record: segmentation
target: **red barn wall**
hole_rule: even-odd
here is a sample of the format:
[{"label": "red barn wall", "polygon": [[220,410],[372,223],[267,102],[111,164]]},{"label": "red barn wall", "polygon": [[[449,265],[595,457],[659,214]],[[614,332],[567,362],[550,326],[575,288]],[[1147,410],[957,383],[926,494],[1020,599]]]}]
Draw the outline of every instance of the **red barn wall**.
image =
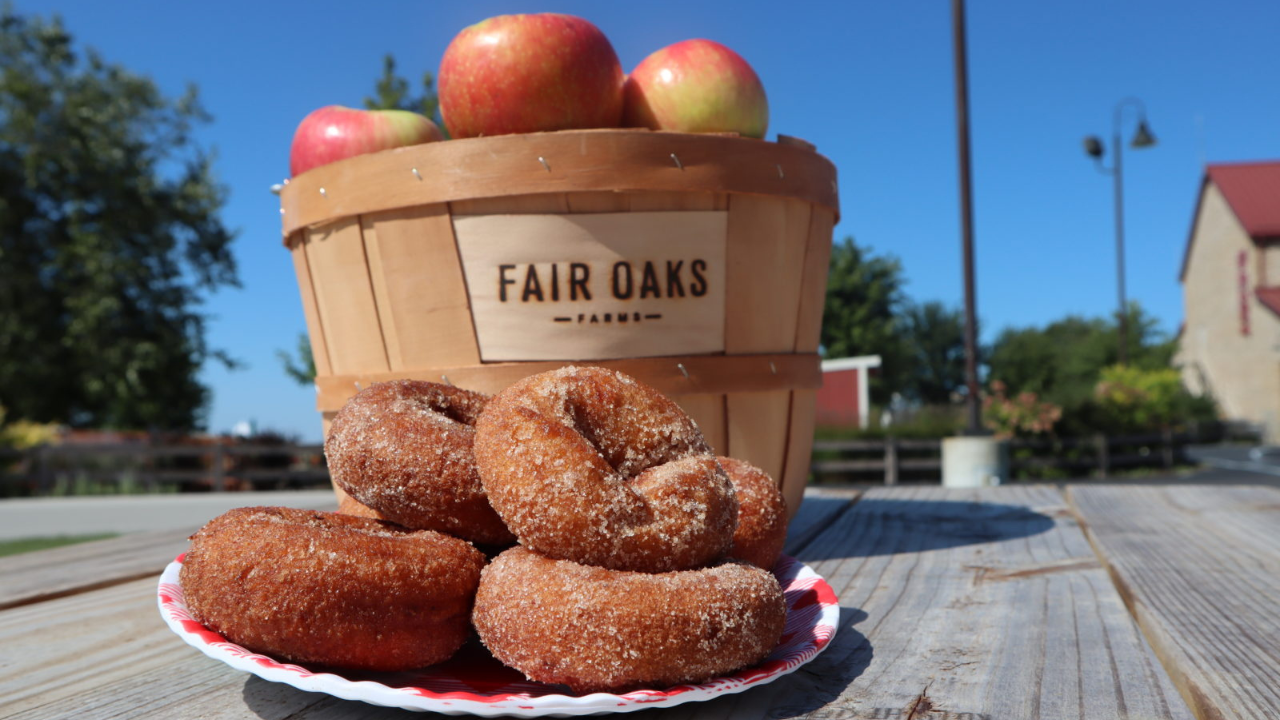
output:
[{"label": "red barn wall", "polygon": [[830,426],[859,425],[858,400],[859,391],[858,384],[859,370],[855,369],[824,372],[823,387],[817,391],[816,424]]}]

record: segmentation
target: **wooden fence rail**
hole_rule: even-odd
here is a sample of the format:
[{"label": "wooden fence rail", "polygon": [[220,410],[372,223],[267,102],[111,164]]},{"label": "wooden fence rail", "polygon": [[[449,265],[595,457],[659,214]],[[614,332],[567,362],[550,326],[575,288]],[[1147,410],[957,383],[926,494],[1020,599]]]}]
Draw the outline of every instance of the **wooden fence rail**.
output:
[{"label": "wooden fence rail", "polygon": [[[120,443],[95,445],[83,444],[49,445],[22,451],[0,448],[0,496],[52,494],[76,480],[123,487],[129,481],[154,491],[164,486],[214,491],[271,487],[325,486],[329,478],[321,445],[262,445],[221,443],[205,445],[149,445]],[[1144,467],[1168,469],[1185,462],[1184,446],[1207,441],[1200,433],[1163,433],[1137,435],[1014,440],[1009,444],[1013,476],[1107,476],[1117,470]],[[811,469],[816,483],[835,478],[881,479],[890,486],[905,478],[936,481],[941,475],[941,439],[888,439],[824,440],[816,441]]]},{"label": "wooden fence rail", "polygon": [[[1187,445],[1206,441],[1204,437],[1196,433],[1163,432],[1137,435],[1117,436],[1096,435],[1084,437],[1049,439],[1015,439],[1010,441],[1011,474],[1040,477],[1055,472],[1077,477],[1093,474],[1106,478],[1116,470],[1143,467],[1168,469],[1186,461],[1183,451]],[[815,481],[820,482],[831,477],[870,474],[882,475],[885,484],[894,485],[907,474],[918,479],[941,479],[941,439],[890,439],[821,440],[814,443],[814,458],[811,468]]]},{"label": "wooden fence rail", "polygon": [[175,485],[183,489],[204,489],[217,491],[263,487],[289,487],[328,484],[322,445],[264,445],[219,443],[204,445],[146,445],[130,443],[45,445],[23,451],[0,449],[0,495],[45,495],[54,493],[59,485],[79,481],[121,486],[134,481],[152,492],[163,485]]}]

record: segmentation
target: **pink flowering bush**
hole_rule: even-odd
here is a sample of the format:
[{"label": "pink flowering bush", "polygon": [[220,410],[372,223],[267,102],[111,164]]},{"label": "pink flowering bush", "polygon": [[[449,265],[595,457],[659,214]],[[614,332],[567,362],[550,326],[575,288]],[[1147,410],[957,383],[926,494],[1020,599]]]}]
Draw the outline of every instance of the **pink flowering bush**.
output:
[{"label": "pink flowering bush", "polygon": [[1020,436],[1050,433],[1062,416],[1062,408],[1054,403],[1040,400],[1036,394],[1031,392],[1023,392],[1012,398],[1007,396],[1007,386],[1000,379],[990,383],[990,393],[983,397],[983,416],[984,424],[995,433],[997,437],[1008,438]]}]

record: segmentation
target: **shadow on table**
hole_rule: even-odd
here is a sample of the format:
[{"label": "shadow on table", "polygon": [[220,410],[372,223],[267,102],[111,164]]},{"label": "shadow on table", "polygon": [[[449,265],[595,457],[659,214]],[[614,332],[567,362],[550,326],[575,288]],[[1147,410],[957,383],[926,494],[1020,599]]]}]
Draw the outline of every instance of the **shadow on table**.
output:
[{"label": "shadow on table", "polygon": [[[768,685],[750,690],[743,698],[758,694],[779,703],[769,711],[769,718],[788,718],[808,713],[832,703],[869,665],[873,656],[871,642],[853,627],[868,618],[868,614],[857,608],[841,606],[837,633],[830,646],[810,663]],[[270,682],[251,675],[244,683],[242,697],[246,708],[256,716],[265,719],[304,717],[320,720],[326,718],[349,720],[389,720],[395,718],[424,718],[425,714],[340,699],[323,693],[306,692],[282,683]],[[664,714],[670,710],[653,709],[627,715],[638,720]],[[734,704],[741,696],[731,695],[710,700],[708,704]],[[697,703],[686,707],[692,709]]]},{"label": "shadow on table", "polygon": [[1027,537],[1048,531],[1056,524],[1053,518],[1023,506],[994,503],[934,500],[904,500],[871,498],[858,501],[803,546],[795,549],[795,556],[806,562],[849,557],[863,557],[927,551]]},{"label": "shadow on table", "polygon": [[303,691],[285,684],[267,681],[252,675],[244,684],[242,695],[246,708],[256,716],[265,720],[278,720],[282,718],[298,718],[358,720],[421,719],[429,715],[395,708],[381,707],[354,700],[344,700],[324,693]]},{"label": "shadow on table", "polygon": [[857,608],[841,606],[839,629],[831,645],[818,657],[792,674],[777,681],[780,686],[766,717],[773,719],[789,718],[805,715],[826,707],[837,700],[842,694],[870,665],[874,653],[871,641],[853,627],[868,617],[867,613]]}]

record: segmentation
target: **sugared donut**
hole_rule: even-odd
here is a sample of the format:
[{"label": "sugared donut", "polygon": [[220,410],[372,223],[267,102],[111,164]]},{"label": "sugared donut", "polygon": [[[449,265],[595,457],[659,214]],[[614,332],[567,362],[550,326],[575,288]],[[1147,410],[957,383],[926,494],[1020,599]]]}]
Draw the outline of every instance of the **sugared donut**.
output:
[{"label": "sugared donut", "polygon": [[767,570],[772,569],[783,549],[787,530],[787,510],[785,500],[772,478],[761,469],[744,461],[726,457],[717,457],[718,461],[732,482],[739,505],[738,521],[729,555]]},{"label": "sugared donut", "polygon": [[375,510],[360,503],[350,496],[344,493],[338,503],[337,513],[352,516],[369,518],[379,520],[385,520],[387,519]]},{"label": "sugared donut", "polygon": [[729,482],[693,421],[672,401],[628,376],[610,370],[572,366],[522,379],[490,400],[476,427],[475,457],[489,501],[524,546],[551,557],[621,570],[660,572],[697,567],[723,556],[731,546],[738,505]]},{"label": "sugared donut", "polygon": [[786,609],[780,585],[771,573],[745,563],[729,562],[703,569],[660,573],[618,571],[547,558],[517,546],[502,553],[483,571],[472,620],[485,646],[501,661],[536,681],[565,684],[576,692],[615,691],[701,682],[753,664],[767,656],[779,641],[785,622]]},{"label": "sugared donut", "polygon": [[359,669],[391,671],[419,668],[449,659],[470,633],[469,615],[485,557],[467,542],[432,531],[413,531],[375,520],[294,508],[254,507],[234,509],[208,523],[193,536],[179,576],[192,617],[239,645],[284,660]]},{"label": "sugared donut", "polygon": [[438,530],[476,543],[499,545],[514,543],[514,537],[490,505],[477,474],[472,451],[474,425],[486,403],[485,395],[453,387],[424,381],[404,380],[372,384],[352,397],[335,416],[324,448],[333,481],[360,503],[377,511],[386,519],[410,528]]}]

